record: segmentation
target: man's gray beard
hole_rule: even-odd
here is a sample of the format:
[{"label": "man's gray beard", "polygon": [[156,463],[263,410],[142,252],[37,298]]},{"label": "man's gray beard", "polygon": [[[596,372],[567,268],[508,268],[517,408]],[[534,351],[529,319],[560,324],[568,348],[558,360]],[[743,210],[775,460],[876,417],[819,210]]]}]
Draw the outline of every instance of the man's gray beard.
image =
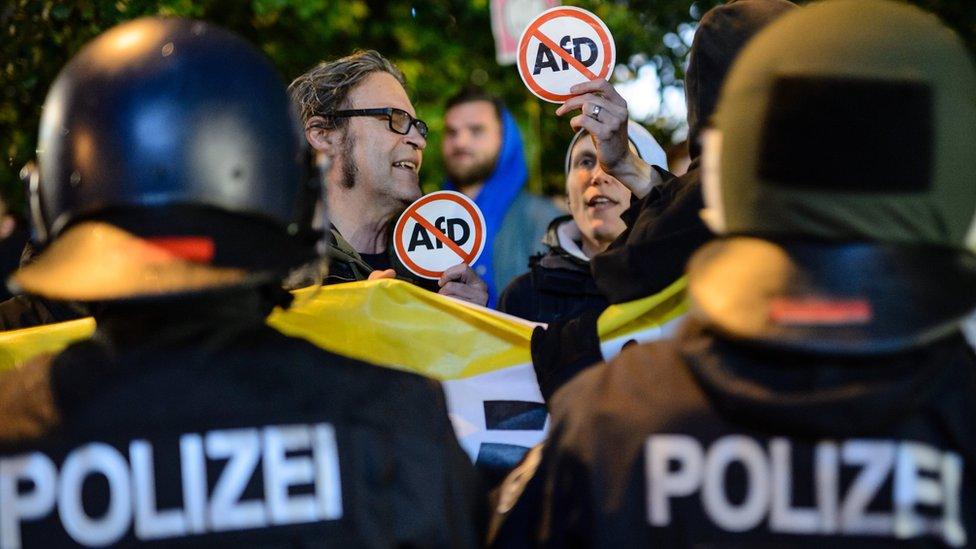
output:
[{"label": "man's gray beard", "polygon": [[445,163],[445,171],[450,181],[461,188],[484,182],[491,176],[494,171],[498,158],[498,153],[486,161],[472,166],[466,170],[456,171],[452,169],[449,161]]},{"label": "man's gray beard", "polygon": [[[356,185],[359,172],[358,166],[353,159],[353,150],[355,146],[355,140],[347,130],[343,137],[341,152],[343,163],[341,167],[341,185],[347,189],[353,189]],[[413,201],[402,198],[396,198],[397,203],[389,217],[380,223],[373,237],[373,245],[386,246],[390,240],[395,225],[400,216]]]},{"label": "man's gray beard", "polygon": [[353,149],[355,145],[355,140],[349,133],[347,128],[343,135],[341,154],[342,159],[341,174],[341,183],[344,188],[351,189],[355,187],[357,177],[359,172],[358,167],[353,159]]}]

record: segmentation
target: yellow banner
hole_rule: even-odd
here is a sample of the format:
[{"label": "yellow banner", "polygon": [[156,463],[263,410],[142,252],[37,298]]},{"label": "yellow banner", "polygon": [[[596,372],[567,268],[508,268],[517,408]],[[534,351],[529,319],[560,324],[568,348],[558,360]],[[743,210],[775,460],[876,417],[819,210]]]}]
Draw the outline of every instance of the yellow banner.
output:
[{"label": "yellow banner", "polygon": [[605,310],[598,319],[597,331],[601,341],[606,341],[633,334],[655,326],[661,326],[677,318],[687,312],[687,302],[686,297],[687,281],[686,277],[682,277],[660,292],[647,297],[621,304],[612,305]]},{"label": "yellow banner", "polygon": [[95,328],[95,322],[91,317],[77,320],[16,330],[0,332],[0,371],[11,369],[22,364],[32,357],[42,354],[59,352],[69,344],[90,337]]},{"label": "yellow banner", "polygon": [[269,317],[268,324],[287,335],[304,338],[322,348],[344,355],[384,365],[390,365],[441,380],[463,378],[530,361],[529,339],[534,325],[481,307],[472,306],[422,289],[406,282],[389,279],[357,282],[296,291],[297,304],[286,311],[277,311]]},{"label": "yellow banner", "polygon": [[[460,379],[487,373],[530,361],[530,339],[534,324],[510,316],[441,296],[401,281],[385,279],[298,290],[295,303],[288,311],[277,310],[268,317],[268,324],[285,334],[305,339],[320,347],[340,354],[383,365],[389,365],[440,380]],[[685,312],[685,281],[683,277],[659,294],[631,302],[609,307],[598,320],[598,330],[601,340],[606,341],[667,323]],[[72,342],[90,337],[95,327],[92,318],[0,333],[0,370],[12,368],[41,353],[56,353]]]}]

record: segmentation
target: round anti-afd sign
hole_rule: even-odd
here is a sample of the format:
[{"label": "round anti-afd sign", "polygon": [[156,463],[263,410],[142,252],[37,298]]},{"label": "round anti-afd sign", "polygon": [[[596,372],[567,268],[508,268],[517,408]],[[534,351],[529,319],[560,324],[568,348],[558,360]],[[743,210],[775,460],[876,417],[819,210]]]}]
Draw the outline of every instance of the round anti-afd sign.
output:
[{"label": "round anti-afd sign", "polygon": [[485,242],[485,223],[483,215],[477,205],[463,194],[452,191],[438,191],[422,197],[409,206],[399,218],[394,229],[394,249],[398,258],[405,267],[417,276],[430,279],[438,279],[445,270],[462,262],[469,265],[476,261],[482,252]]},{"label": "round anti-afd sign", "polygon": [[606,25],[593,13],[579,8],[564,6],[550,9],[541,14],[527,26],[519,41],[518,54],[518,67],[521,78],[531,92],[540,98],[553,103],[562,103],[572,97],[568,90],[575,84],[598,79],[609,79],[615,63],[615,43]]}]

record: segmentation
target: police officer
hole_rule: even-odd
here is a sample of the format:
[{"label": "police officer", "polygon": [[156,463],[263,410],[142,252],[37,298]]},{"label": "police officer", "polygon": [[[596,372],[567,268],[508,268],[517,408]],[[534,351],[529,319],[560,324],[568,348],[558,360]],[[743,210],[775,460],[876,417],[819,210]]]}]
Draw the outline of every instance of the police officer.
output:
[{"label": "police officer", "polygon": [[37,261],[16,273],[14,283],[31,295],[90,303],[98,325],[95,335],[53,357],[42,357],[0,379],[0,547],[131,544],[218,546],[320,545],[338,547],[471,547],[479,541],[471,467],[454,439],[439,386],[424,379],[333,354],[268,328],[263,320],[274,306],[290,302],[279,283],[288,269],[311,259],[313,244],[293,222],[303,165],[302,136],[284,87],[269,62],[239,37],[202,22],[149,17],[120,25],[89,43],[59,74],[46,100],[39,137],[40,182],[33,197],[36,228],[47,242]]},{"label": "police officer", "polygon": [[[961,41],[931,15],[904,4],[879,0],[828,0],[795,10],[770,25],[746,46],[724,86],[715,121],[718,128],[705,141],[705,196],[710,226],[728,235],[699,249],[688,268],[692,310],[677,340],[630,347],[611,362],[581,374],[554,396],[551,440],[506,481],[499,510],[496,545],[560,547],[739,546],[889,546],[897,543],[959,547],[976,545],[976,364],[960,332],[959,322],[976,307],[976,256],[970,251],[976,192],[976,70]],[[535,507],[512,502],[528,478],[540,480]]]}]

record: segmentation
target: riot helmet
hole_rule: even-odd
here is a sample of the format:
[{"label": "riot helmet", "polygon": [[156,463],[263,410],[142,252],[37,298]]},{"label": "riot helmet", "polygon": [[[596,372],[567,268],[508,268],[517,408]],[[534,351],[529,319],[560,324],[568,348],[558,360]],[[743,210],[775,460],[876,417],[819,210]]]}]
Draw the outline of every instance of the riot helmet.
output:
[{"label": "riot helmet", "polygon": [[934,15],[905,4],[882,0],[831,0],[793,11],[756,36],[737,59],[724,86],[714,119],[716,131],[706,138],[705,174],[707,217],[714,231],[738,234],[779,235],[839,241],[854,240],[963,248],[976,210],[976,71],[963,42]]},{"label": "riot helmet", "polygon": [[38,172],[31,177],[29,197],[36,238],[47,246],[36,263],[16,273],[11,283],[24,291],[51,298],[87,301],[195,290],[256,276],[280,276],[314,256],[306,228],[298,226],[301,188],[307,181],[304,139],[284,84],[267,58],[240,37],[207,23],[177,18],[143,18],[116,26],[87,44],[57,75],[44,104],[38,144]]},{"label": "riot helmet", "polygon": [[706,223],[725,237],[700,250],[689,265],[689,287],[693,310],[727,336],[818,353],[882,353],[926,344],[958,330],[959,324],[976,306],[976,256],[972,252],[976,196],[976,68],[962,41],[933,15],[906,4],[884,0],[825,0],[788,13],[757,35],[736,59],[722,90],[712,129],[705,134],[702,168]]}]

